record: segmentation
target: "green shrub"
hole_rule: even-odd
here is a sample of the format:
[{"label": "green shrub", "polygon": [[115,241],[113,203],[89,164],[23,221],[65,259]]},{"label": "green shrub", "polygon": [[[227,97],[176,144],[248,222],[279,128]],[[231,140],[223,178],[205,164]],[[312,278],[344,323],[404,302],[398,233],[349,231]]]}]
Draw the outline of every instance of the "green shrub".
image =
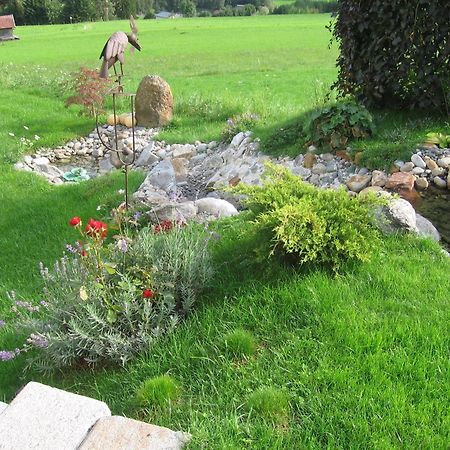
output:
[{"label": "green shrub", "polygon": [[306,138],[311,143],[317,146],[327,146],[334,150],[346,147],[349,141],[353,139],[360,139],[365,138],[372,134],[374,129],[372,116],[366,108],[351,101],[344,101],[331,106],[322,108],[314,112],[305,125]]},{"label": "green shrub", "polygon": [[257,344],[255,339],[253,335],[249,332],[245,330],[241,329],[236,329],[225,337],[225,344],[227,351],[236,356],[241,357],[247,357],[252,355],[256,352]]},{"label": "green shrub", "polygon": [[289,255],[297,264],[312,263],[325,264],[337,272],[347,260],[368,261],[379,241],[379,234],[372,222],[372,206],[383,202],[374,196],[350,197],[345,190],[330,190],[320,189],[306,183],[283,167],[270,164],[267,168],[264,186],[252,186],[241,184],[231,189],[235,192],[246,195],[244,202],[251,212],[254,220],[254,232],[258,237],[260,248],[265,256],[277,253],[285,256]]},{"label": "green shrub", "polygon": [[211,276],[211,263],[208,250],[208,236],[201,226],[165,222],[142,230],[134,237],[122,235],[123,227],[119,220],[119,234],[115,243],[105,244],[109,227],[104,222],[92,220],[83,229],[80,217],[74,217],[70,222],[82,235],[75,247],[68,246],[69,255],[62,258],[51,271],[42,266],[41,273],[45,285],[42,300],[38,302],[17,300],[15,292],[10,295],[13,311],[17,316],[17,330],[29,337],[19,353],[37,349],[41,351],[28,353],[30,366],[44,370],[69,366],[78,363],[93,365],[104,363],[124,364],[140,352],[148,350],[155,340],[173,330],[181,318],[191,311],[198,296]]},{"label": "green shrub", "polygon": [[247,401],[247,405],[251,412],[255,413],[262,418],[278,421],[287,419],[289,412],[289,397],[288,393],[280,389],[269,387],[261,388],[252,393]]},{"label": "green shrub", "polygon": [[139,406],[144,407],[162,407],[171,402],[173,402],[180,396],[180,387],[175,379],[168,375],[163,375],[147,379],[142,385],[141,385],[136,394],[136,399]]}]

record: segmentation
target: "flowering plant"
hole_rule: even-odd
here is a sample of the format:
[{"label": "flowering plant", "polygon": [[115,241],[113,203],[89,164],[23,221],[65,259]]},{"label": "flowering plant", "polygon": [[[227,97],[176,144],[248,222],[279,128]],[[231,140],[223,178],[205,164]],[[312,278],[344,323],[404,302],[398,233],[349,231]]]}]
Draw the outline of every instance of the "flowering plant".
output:
[{"label": "flowering plant", "polygon": [[[96,364],[109,362],[124,364],[139,352],[149,348],[158,337],[171,331],[183,316],[190,311],[211,274],[208,247],[208,237],[203,228],[195,224],[187,225],[180,222],[164,222],[132,233],[130,229],[138,218],[134,215],[129,218],[122,204],[112,212],[113,223],[108,224],[100,220],[89,219],[85,225],[80,217],[74,216],[68,222],[81,236],[74,245],[67,244],[67,254],[57,262],[51,271],[41,264],[40,270],[44,283],[43,297],[37,301],[19,300],[14,292],[9,295],[18,328],[28,337],[21,348],[0,351],[0,360],[6,361],[28,352],[29,366],[43,370],[60,368],[78,363]],[[112,243],[109,234],[113,231],[117,232]]]}]

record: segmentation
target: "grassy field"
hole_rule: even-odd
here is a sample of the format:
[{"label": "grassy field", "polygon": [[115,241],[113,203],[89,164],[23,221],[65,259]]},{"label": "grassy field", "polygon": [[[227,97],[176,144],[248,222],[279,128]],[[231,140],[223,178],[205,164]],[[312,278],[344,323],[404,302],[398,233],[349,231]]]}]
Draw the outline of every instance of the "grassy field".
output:
[{"label": "grassy field", "polygon": [[[113,412],[192,432],[194,437],[191,448],[231,449],[324,448],[446,448],[449,442],[448,379],[449,262],[434,244],[404,237],[388,238],[372,263],[350,268],[337,279],[321,269],[301,274],[274,263],[262,268],[246,258],[252,244],[236,240],[236,223],[220,225],[221,240],[215,250],[217,277],[199,309],[174,335],[158,344],[152,352],[121,370],[72,371],[45,379],[32,372],[21,378],[21,360],[0,365],[0,400],[10,400],[25,380],[34,379],[106,400]],[[228,116],[247,111],[259,114],[262,119],[256,131],[261,138],[323,101],[323,91],[336,77],[337,46],[328,49],[327,15],[301,15],[138,22],[143,53],[126,54],[127,87],[134,91],[144,74],[160,74],[172,85],[176,106],[174,123],[162,136],[172,142],[218,139]],[[69,73],[82,66],[99,67],[98,57],[105,40],[114,31],[129,28],[126,22],[17,28],[21,40],[0,45],[2,99],[0,115],[0,319],[9,320],[5,290],[15,289],[22,296],[38,296],[40,285],[37,267],[39,260],[50,266],[61,254],[65,243],[75,240],[67,221],[71,216],[98,217],[97,205],[117,205],[122,184],[120,173],[72,186],[52,187],[35,175],[13,171],[12,164],[31,149],[18,143],[19,137],[40,138],[34,145],[52,146],[93,130],[92,120],[64,107]],[[376,112],[379,134],[365,146],[375,162],[383,162],[405,151],[426,132],[445,127],[443,120],[405,113]],[[144,378],[169,373],[182,383],[182,400],[168,408],[138,411],[130,400]],[[290,397],[290,409],[285,421],[276,425],[248,412],[247,398],[254,389],[266,386],[282,388]],[[242,361],[231,358],[223,350],[224,335],[237,327],[251,331],[259,342],[256,356]],[[0,348],[14,348],[19,340],[10,329],[0,335]],[[134,174],[131,187],[137,187],[143,175]]]}]

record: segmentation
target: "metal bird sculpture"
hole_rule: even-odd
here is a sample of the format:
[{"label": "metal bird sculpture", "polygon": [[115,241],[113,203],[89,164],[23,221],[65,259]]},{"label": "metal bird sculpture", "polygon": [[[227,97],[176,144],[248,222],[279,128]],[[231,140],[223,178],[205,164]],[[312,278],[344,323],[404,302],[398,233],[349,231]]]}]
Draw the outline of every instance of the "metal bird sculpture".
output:
[{"label": "metal bird sculpture", "polygon": [[101,53],[100,57],[103,61],[100,71],[100,78],[107,78],[110,67],[113,66],[115,74],[117,75],[115,64],[118,60],[120,63],[121,76],[123,76],[124,52],[129,42],[134,48],[140,51],[141,48],[138,42],[137,35],[138,30],[133,16],[130,16],[130,23],[131,33],[127,34],[125,32],[119,31],[112,34],[106,43]]}]

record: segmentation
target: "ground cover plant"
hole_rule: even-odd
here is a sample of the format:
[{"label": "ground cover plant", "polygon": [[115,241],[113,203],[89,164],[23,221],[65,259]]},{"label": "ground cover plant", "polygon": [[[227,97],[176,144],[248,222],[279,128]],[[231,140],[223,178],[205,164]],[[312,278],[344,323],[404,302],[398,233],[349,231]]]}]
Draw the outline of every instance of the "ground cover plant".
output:
[{"label": "ground cover plant", "polygon": [[[214,262],[218,266],[213,285],[193,315],[173,333],[121,369],[80,370],[41,375],[33,370],[23,377],[24,360],[18,357],[0,365],[0,399],[9,401],[24,382],[32,379],[105,400],[114,412],[193,433],[191,448],[437,448],[445,448],[448,442],[447,380],[449,263],[436,244],[402,236],[383,239],[372,260],[363,264],[346,263],[339,278],[319,267],[295,271],[275,258],[262,264],[250,256],[256,244],[248,230],[249,222],[239,218],[219,225],[216,231],[221,237],[214,249]],[[14,349],[24,341],[13,330],[5,292],[14,289],[21,295],[37,300],[42,287],[37,267],[40,260],[50,268],[61,255],[62,247],[73,240],[73,231],[66,222],[72,216],[104,218],[111,207],[116,207],[122,200],[123,179],[120,173],[78,184],[54,188],[32,174],[16,172],[11,167],[20,155],[32,150],[19,139],[24,136],[35,146],[52,146],[93,130],[92,121],[63,106],[70,93],[64,88],[70,72],[96,65],[105,38],[118,29],[128,29],[127,22],[19,28],[20,41],[0,45],[2,97],[0,105],[0,269],[0,349]],[[334,81],[336,48],[327,49],[329,36],[324,28],[330,16],[299,16],[204,19],[139,23],[142,46],[148,51],[127,59],[127,87],[135,89],[141,77],[150,71],[166,77],[175,92],[176,120],[161,137],[171,142],[218,139],[227,119],[247,113],[261,117],[254,129],[258,136],[264,137],[318,104],[316,87]],[[387,162],[431,132],[450,133],[441,119],[406,112],[373,112],[378,134],[363,144],[372,162]],[[181,388],[177,400],[156,408],[136,405],[136,394],[147,379],[170,375]],[[274,421],[251,407],[251,394],[261,389],[282,390],[289,402],[282,421]],[[223,344],[233,330],[244,330],[253,335],[258,347],[250,357],[238,357]],[[131,189],[138,187],[143,175],[131,174]],[[280,145],[273,153],[304,150]],[[164,392],[164,382],[156,389]]]}]

